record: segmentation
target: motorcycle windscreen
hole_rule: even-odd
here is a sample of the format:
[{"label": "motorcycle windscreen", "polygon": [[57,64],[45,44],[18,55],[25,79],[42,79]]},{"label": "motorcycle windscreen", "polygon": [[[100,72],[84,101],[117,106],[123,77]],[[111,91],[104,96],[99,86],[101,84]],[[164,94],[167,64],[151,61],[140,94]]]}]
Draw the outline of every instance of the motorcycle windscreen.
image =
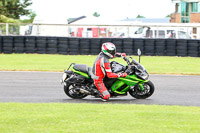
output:
[{"label": "motorcycle windscreen", "polygon": [[121,64],[117,62],[113,61],[109,64],[111,64],[111,69],[113,73],[117,73],[122,71],[123,69],[124,71],[124,66]]}]

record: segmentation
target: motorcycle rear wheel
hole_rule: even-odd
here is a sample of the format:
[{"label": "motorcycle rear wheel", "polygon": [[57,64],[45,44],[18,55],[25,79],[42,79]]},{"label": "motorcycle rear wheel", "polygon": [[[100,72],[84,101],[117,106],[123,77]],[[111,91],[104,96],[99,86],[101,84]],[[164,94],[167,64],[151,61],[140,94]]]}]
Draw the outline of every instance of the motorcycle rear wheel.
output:
[{"label": "motorcycle rear wheel", "polygon": [[65,87],[64,85],[64,90],[65,94],[71,98],[76,99],[81,99],[86,97],[87,95],[88,94],[84,94],[80,92],[77,92],[75,89],[75,87],[79,87],[75,84],[71,83],[67,83]]},{"label": "motorcycle rear wheel", "polygon": [[141,91],[141,90],[139,85],[135,86],[134,89],[129,91],[129,94],[133,97],[137,99],[145,99],[151,96],[154,92],[155,87],[154,86],[152,82],[150,81],[143,83],[144,91]]}]

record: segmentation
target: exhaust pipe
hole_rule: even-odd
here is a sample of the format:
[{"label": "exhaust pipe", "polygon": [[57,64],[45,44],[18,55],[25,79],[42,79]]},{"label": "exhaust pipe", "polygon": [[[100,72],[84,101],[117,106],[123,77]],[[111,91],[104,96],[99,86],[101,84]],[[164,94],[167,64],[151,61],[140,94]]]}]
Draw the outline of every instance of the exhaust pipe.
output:
[{"label": "exhaust pipe", "polygon": [[83,94],[85,94],[89,95],[92,94],[88,91],[84,89],[80,88],[76,88],[75,90]]}]

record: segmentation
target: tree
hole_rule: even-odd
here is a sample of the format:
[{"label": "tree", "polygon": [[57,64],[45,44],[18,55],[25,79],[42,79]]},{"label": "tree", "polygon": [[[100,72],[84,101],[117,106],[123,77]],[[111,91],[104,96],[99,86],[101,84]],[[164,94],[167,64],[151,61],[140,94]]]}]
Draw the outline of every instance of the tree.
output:
[{"label": "tree", "polygon": [[19,20],[23,23],[32,23],[35,17],[36,17],[36,13],[34,12],[32,12],[30,16],[29,14],[29,18],[31,19]]},{"label": "tree", "polygon": [[93,14],[93,16],[98,17],[100,16],[100,14],[96,12]]},{"label": "tree", "polygon": [[19,23],[19,20],[14,20],[16,19],[9,18],[3,15],[0,15],[0,22],[11,23]]},{"label": "tree", "polygon": [[145,18],[145,17],[140,15],[139,13],[138,16],[135,18]]},{"label": "tree", "polygon": [[[0,16],[3,15],[6,17],[14,19],[20,19],[21,16],[29,16],[31,20],[32,19],[37,15],[29,9],[26,8],[32,4],[31,0],[0,0]],[[2,22],[2,19],[0,19],[0,22]]]}]

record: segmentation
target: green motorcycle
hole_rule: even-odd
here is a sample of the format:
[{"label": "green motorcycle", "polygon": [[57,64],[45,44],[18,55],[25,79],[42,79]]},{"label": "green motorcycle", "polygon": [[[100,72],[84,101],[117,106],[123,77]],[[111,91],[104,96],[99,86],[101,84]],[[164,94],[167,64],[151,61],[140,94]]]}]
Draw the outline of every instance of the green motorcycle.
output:
[{"label": "green motorcycle", "polygon": [[[125,72],[128,74],[126,78],[120,77],[122,78],[109,78],[105,77],[104,79],[104,83],[110,93],[111,97],[124,96],[128,95],[128,93],[133,97],[137,99],[144,99],[150,97],[154,92],[154,86],[152,82],[148,79],[149,75],[143,66],[131,57],[128,58],[124,57],[123,58],[127,63],[127,65],[125,66],[115,61],[111,61],[111,69],[113,73],[121,73]],[[74,99],[81,99],[89,95],[96,96],[94,97],[99,97],[99,92],[95,85],[94,84],[93,80],[95,76],[92,72],[92,68],[87,66],[87,65],[82,64],[78,64],[72,63],[67,70],[67,71],[64,72],[63,77],[61,81],[64,85],[64,91],[66,95]]]}]

